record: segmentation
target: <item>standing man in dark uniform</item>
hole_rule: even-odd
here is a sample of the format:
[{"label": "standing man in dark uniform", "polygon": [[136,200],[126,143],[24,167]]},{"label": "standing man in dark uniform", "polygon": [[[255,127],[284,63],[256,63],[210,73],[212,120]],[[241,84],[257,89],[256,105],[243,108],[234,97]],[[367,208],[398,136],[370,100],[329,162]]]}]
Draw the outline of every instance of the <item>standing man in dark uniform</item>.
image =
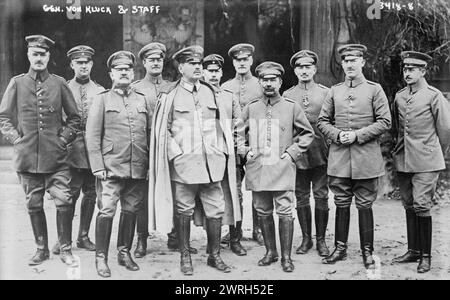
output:
[{"label": "standing man in dark uniform", "polygon": [[[144,93],[148,100],[150,109],[149,112],[152,117],[153,115],[157,100],[158,95],[162,88],[166,87],[170,82],[162,78],[163,69],[166,52],[166,47],[164,44],[157,42],[153,42],[146,45],[139,51],[138,56],[141,60],[146,70],[146,74],[144,78],[136,81],[132,83],[132,87],[141,92]],[[149,235],[148,228],[148,198],[147,196],[143,203],[143,207],[137,212],[137,223],[136,227],[137,235],[137,244],[133,255],[137,258],[141,258],[146,255],[147,245],[147,240]],[[168,240],[167,244],[169,249],[178,249],[178,243],[175,229],[168,234]]]},{"label": "standing man in dark uniform", "polygon": [[293,234],[293,223],[292,210],[295,204],[295,191],[296,160],[300,158],[314,139],[313,130],[299,104],[292,100],[281,96],[279,92],[282,82],[283,68],[280,64],[273,62],[263,62],[256,69],[265,96],[251,101],[243,110],[243,118],[245,125],[245,131],[248,142],[246,165],[246,188],[252,191],[253,204],[257,211],[259,218],[266,250],[264,257],[258,262],[258,266],[267,266],[278,260],[278,253],[276,248],[275,229],[273,214],[274,202],[279,221],[279,233],[282,258],[281,263],[283,271],[291,272],[295,269],[291,259],[291,253]]},{"label": "standing man in dark uniform", "polygon": [[130,253],[133,240],[136,222],[136,215],[147,195],[148,152],[151,117],[146,97],[140,92],[133,90],[130,85],[134,78],[135,55],[128,51],[118,51],[108,58],[107,64],[113,84],[111,89],[100,94],[93,102],[90,110],[86,128],[87,145],[92,172],[99,180],[103,191],[98,202],[99,210],[96,221],[96,256],[95,261],[98,274],[103,277],[111,277],[111,272],[107,263],[110,238],[113,220],[117,206],[117,202],[121,201],[121,211],[119,223],[117,246],[118,250],[118,263],[131,271],[139,270],[138,266],[132,259]]},{"label": "standing man in dark uniform", "polygon": [[[220,81],[223,75],[222,68],[224,61],[223,57],[217,54],[210,54],[203,59],[204,77],[206,82],[210,84],[215,90],[218,106],[226,112],[227,121],[233,134],[235,153],[237,153],[238,145],[239,141],[243,147],[245,141],[243,134],[243,125],[241,117],[241,108],[238,100],[232,91],[220,87]],[[244,256],[248,253],[242,246],[240,242],[242,235],[242,221],[237,221],[235,226],[235,220],[226,214],[223,219],[223,225],[229,225],[229,243],[231,251],[239,256]],[[236,191],[227,191],[228,184],[226,181],[226,176],[221,184],[224,190],[226,205],[233,202],[226,201],[232,198],[230,194]],[[239,211],[242,212],[242,202],[239,200]],[[240,163],[240,158],[236,158],[236,165]],[[240,193],[236,190],[237,195]]]},{"label": "standing man in dark uniform", "polygon": [[387,98],[382,88],[379,84],[366,80],[362,71],[365,61],[363,56],[367,49],[364,45],[351,44],[342,46],[338,50],[342,60],[341,64],[345,73],[345,82],[332,86],[324,102],[317,125],[326,138],[332,141],[329,152],[328,163],[329,186],[334,195],[336,207],[335,240],[335,249],[331,255],[323,259],[323,263],[332,264],[346,258],[346,254],[350,217],[350,207],[354,195],[359,217],[360,246],[362,252],[364,267],[369,268],[375,263],[372,256],[374,231],[372,206],[377,197],[378,187],[378,177],[384,174],[384,163],[378,138],[391,127],[391,117]]},{"label": "standing man in dark uniform", "polygon": [[[4,94],[0,107],[0,129],[2,133],[14,146],[14,153],[13,162],[26,195],[27,206],[37,247],[37,251],[30,261],[28,265],[37,265],[49,258],[48,239],[46,219],[43,207],[44,195],[46,191],[53,197],[57,210],[57,229],[61,255],[61,260],[65,263],[72,266],[76,263],[71,251],[72,217],[73,213],[72,199],[69,186],[70,180],[70,171],[67,162],[67,145],[75,139],[80,121],[76,104],[72,94],[64,78],[49,73],[47,67],[50,57],[49,48],[55,44],[51,39],[41,35],[34,35],[24,38],[28,43],[28,59],[31,65],[28,73],[14,77],[10,82]],[[67,116],[65,127],[62,121],[63,112]],[[17,117],[17,124],[13,121]]]},{"label": "standing man in dark uniform", "polygon": [[[253,63],[253,54],[255,50],[254,46],[250,44],[243,43],[232,46],[227,53],[233,61],[233,65],[236,71],[235,78],[229,80],[222,85],[222,89],[232,91],[240,103],[241,109],[251,101],[262,96],[262,90],[257,78],[252,75],[251,71],[251,67]],[[255,208],[252,205],[252,213],[253,227],[252,236],[253,240],[257,241],[260,245],[264,244],[261,231],[258,220],[258,215]],[[238,194],[241,204],[243,200],[242,185],[242,181],[245,175],[245,162],[238,158],[237,167],[236,165],[237,175]],[[236,232],[236,237],[239,242],[242,237],[242,225],[240,222],[232,232]],[[228,243],[228,238],[223,241]]]},{"label": "standing man in dark uniform", "polygon": [[420,261],[417,268],[417,273],[424,273],[429,271],[431,266],[432,218],[430,211],[440,171],[445,169],[445,163],[444,156],[450,144],[450,108],[448,102],[439,90],[429,85],[424,77],[427,65],[432,59],[428,54],[412,51],[406,51],[401,53],[403,61],[403,74],[407,86],[396,94],[394,102],[394,123],[398,132],[397,142],[393,152],[400,190],[406,215],[408,251],[403,255],[393,259],[393,263],[407,263]]},{"label": "standing man in dark uniform", "polygon": [[[93,65],[92,58],[95,52],[90,46],[80,45],[74,47],[67,52],[67,56],[70,61],[70,66],[74,71],[74,78],[68,81],[68,85],[74,96],[81,119],[80,129],[74,142],[69,145],[68,150],[68,162],[71,167],[71,177],[70,186],[73,199],[73,212],[75,212],[76,203],[82,190],[83,196],[80,208],[80,218],[79,231],[77,241],[77,247],[85,249],[89,251],[95,251],[95,245],[90,240],[88,235],[97,197],[95,183],[95,178],[91,171],[85,141],[85,131],[88,113],[94,97],[105,89],[92,80],[90,76]],[[59,243],[51,250],[55,254],[59,254]]]},{"label": "standing man in dark uniform", "polygon": [[298,254],[306,254],[313,245],[311,233],[311,210],[310,203],[311,183],[315,204],[316,247],[320,256],[329,256],[329,250],[325,241],[326,230],[328,221],[328,195],[327,172],[327,164],[328,146],[323,135],[317,128],[317,119],[329,89],[321,84],[317,84],[313,78],[317,71],[316,66],[318,59],[317,54],[309,50],[301,50],[293,55],[290,60],[290,64],[298,78],[298,84],[285,92],[283,96],[295,100],[303,109],[309,122],[313,127],[315,136],[313,141],[305,154],[296,162],[297,166],[296,183],[297,214],[302,232],[302,242],[295,252]]}]

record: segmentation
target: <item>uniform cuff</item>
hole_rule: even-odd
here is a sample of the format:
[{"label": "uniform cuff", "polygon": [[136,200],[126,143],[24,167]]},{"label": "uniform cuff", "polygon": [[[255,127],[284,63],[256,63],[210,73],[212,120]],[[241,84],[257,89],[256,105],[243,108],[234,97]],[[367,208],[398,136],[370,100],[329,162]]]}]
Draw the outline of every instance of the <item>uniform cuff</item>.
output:
[{"label": "uniform cuff", "polygon": [[362,129],[359,129],[355,131],[356,135],[356,140],[359,144],[363,144],[367,142],[367,136]]},{"label": "uniform cuff", "polygon": [[292,145],[288,148],[287,148],[285,152],[286,152],[290,155],[293,160],[293,161],[297,161],[302,155],[302,153],[298,145],[297,144],[293,144],[295,145]]}]

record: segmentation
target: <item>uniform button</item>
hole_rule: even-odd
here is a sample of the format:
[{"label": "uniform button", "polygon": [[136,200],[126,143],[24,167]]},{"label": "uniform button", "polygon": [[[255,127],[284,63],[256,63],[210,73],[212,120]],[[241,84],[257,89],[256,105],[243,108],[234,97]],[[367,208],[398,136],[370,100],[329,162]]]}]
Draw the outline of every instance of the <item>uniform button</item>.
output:
[{"label": "uniform button", "polygon": [[41,132],[43,129],[44,128],[40,128]]},{"label": "uniform button", "polygon": [[39,107],[40,110],[42,110],[42,107]]},{"label": "uniform button", "polygon": [[44,116],[41,114],[38,115],[42,118]]}]

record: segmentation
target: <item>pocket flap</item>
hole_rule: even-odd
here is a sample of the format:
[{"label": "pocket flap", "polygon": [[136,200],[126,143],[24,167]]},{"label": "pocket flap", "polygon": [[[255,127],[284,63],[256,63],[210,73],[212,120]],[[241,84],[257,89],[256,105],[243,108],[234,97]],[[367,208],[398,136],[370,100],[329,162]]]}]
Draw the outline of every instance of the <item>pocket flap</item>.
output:
[{"label": "pocket flap", "polygon": [[102,154],[106,154],[112,151],[113,149],[114,145],[115,144],[112,143],[108,144],[103,147],[102,148]]}]

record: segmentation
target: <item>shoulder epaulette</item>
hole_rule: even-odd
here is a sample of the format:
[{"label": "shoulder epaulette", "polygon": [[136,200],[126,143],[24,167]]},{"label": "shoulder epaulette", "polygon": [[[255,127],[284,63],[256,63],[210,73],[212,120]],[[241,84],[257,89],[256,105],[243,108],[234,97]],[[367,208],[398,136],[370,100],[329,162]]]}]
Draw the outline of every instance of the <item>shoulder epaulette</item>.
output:
[{"label": "shoulder epaulette", "polygon": [[256,98],[254,99],[250,101],[249,101],[247,105],[249,105],[257,102],[261,99],[260,98]]},{"label": "shoulder epaulette", "polygon": [[100,92],[99,95],[102,94],[106,93],[110,91],[110,89],[105,89],[105,90]]},{"label": "shoulder epaulette", "polygon": [[142,81],[140,80],[142,79],[138,80],[137,80],[131,83],[130,85],[134,85]]},{"label": "shoulder epaulette", "polygon": [[329,88],[321,84],[318,84],[319,87],[323,89],[329,90]]},{"label": "shoulder epaulette", "polygon": [[292,99],[285,96],[283,96],[284,99],[289,102],[296,103],[296,101]]},{"label": "shoulder epaulette", "polygon": [[131,89],[138,94],[144,96],[146,95],[141,91],[135,88]]},{"label": "shoulder epaulette", "polygon": [[65,82],[66,82],[66,79],[58,75],[54,74],[49,74],[51,75]]},{"label": "shoulder epaulette", "polygon": [[17,75],[12,78],[13,79],[19,78],[24,76],[25,74],[26,76],[26,73],[22,73],[22,74]]},{"label": "shoulder epaulette", "polygon": [[432,86],[428,85],[428,89],[429,89],[437,93],[441,93],[442,92],[438,89]]},{"label": "shoulder epaulette", "polygon": [[403,88],[396,93],[397,94],[398,94],[406,90],[408,88],[406,87]]},{"label": "shoulder epaulette", "polygon": [[377,85],[377,83],[372,81],[367,80],[367,83],[371,85]]},{"label": "shoulder epaulette", "polygon": [[341,85],[345,82],[341,82],[339,83],[338,83],[332,86],[332,87],[336,87]]}]

